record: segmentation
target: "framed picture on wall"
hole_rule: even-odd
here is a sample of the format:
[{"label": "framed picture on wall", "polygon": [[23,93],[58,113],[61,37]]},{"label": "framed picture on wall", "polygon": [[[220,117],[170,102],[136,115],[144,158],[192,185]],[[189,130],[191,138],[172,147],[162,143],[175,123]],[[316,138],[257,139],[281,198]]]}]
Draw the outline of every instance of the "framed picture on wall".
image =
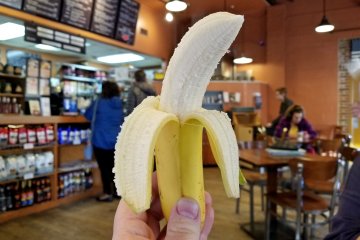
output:
[{"label": "framed picture on wall", "polygon": [[38,86],[38,78],[31,77],[27,77],[29,78],[26,78],[26,90],[25,95],[28,96],[37,96],[39,95]]},{"label": "framed picture on wall", "polygon": [[46,61],[42,60],[40,64],[40,77],[43,78],[49,78],[47,79],[51,78],[51,63],[50,61]]},{"label": "framed picture on wall", "polygon": [[27,66],[27,70],[26,72],[28,77],[39,77],[39,60],[30,58],[28,60],[27,58],[27,63],[26,68]]}]

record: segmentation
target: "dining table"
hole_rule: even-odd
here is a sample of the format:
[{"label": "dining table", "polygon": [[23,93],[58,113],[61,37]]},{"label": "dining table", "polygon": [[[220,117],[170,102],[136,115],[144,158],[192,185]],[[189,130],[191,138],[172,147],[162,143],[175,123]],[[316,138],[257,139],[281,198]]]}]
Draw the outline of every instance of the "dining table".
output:
[{"label": "dining table", "polygon": [[[278,169],[288,165],[290,160],[296,158],[301,159],[307,161],[336,161],[336,158],[331,156],[323,156],[316,154],[311,153],[306,153],[300,156],[288,155],[283,155],[279,156],[270,154],[266,149],[240,149],[239,152],[239,158],[240,162],[243,162],[256,168],[266,168],[267,178],[266,189],[268,194],[276,192],[278,187]],[[278,222],[275,217],[272,216],[271,221],[271,228],[276,227],[276,232],[272,233],[271,239],[293,239],[294,235],[292,234],[294,233],[293,229]],[[265,233],[265,221],[261,222],[256,222],[255,226],[251,227],[250,224],[242,224],[241,227],[242,229],[255,239],[264,239]],[[270,207],[272,212],[276,212],[276,204],[271,203]]]}]

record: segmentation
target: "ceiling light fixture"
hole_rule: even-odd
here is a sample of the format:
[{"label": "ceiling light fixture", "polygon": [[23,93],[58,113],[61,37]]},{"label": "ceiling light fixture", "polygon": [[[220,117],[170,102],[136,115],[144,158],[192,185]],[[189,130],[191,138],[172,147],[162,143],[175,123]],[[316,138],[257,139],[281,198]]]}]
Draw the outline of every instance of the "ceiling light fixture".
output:
[{"label": "ceiling light fixture", "polygon": [[48,45],[44,44],[36,44],[35,47],[39,49],[51,51],[60,51],[61,49]]},{"label": "ceiling light fixture", "polygon": [[245,56],[244,55],[240,56],[242,57],[236,58],[232,61],[236,64],[248,64],[253,62],[253,59]]},{"label": "ceiling light fixture", "polygon": [[316,32],[320,33],[324,33],[333,31],[335,27],[329,22],[326,16],[326,0],[323,0],[323,17],[320,23],[315,29]]},{"label": "ceiling light fixture", "polygon": [[125,53],[121,54],[118,54],[105,56],[99,57],[96,59],[101,62],[112,64],[122,63],[131,62],[144,60],[144,57],[131,53]]},{"label": "ceiling light fixture", "polygon": [[246,57],[244,51],[245,53],[245,25],[243,25],[243,26],[240,33],[241,34],[240,51],[240,57],[235,58],[233,61],[233,63],[238,64],[248,64],[253,62],[253,59],[249,57]]},{"label": "ceiling light fixture", "polygon": [[167,2],[165,6],[168,11],[175,12],[179,12],[184,11],[187,7],[187,3],[183,1],[179,0],[171,0]]},{"label": "ceiling light fixture", "polygon": [[0,41],[3,41],[16,38],[21,37],[25,35],[25,27],[21,25],[10,22],[6,22],[8,23],[1,24],[0,27]]},{"label": "ceiling light fixture", "polygon": [[165,16],[165,20],[168,22],[172,22],[174,18],[173,14],[169,12],[167,12]]}]

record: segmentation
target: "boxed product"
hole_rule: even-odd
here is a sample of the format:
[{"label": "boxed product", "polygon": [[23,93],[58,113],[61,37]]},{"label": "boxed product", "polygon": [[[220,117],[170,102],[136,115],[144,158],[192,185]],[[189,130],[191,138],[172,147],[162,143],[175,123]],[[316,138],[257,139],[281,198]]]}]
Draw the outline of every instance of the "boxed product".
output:
[{"label": "boxed product", "polygon": [[5,160],[1,155],[0,157],[0,180],[5,180],[7,178],[8,174],[6,166]]},{"label": "boxed product", "polygon": [[8,138],[8,142],[10,145],[14,145],[18,143],[18,130],[20,129],[11,127],[10,129],[9,127]]},{"label": "boxed product", "polygon": [[16,156],[12,155],[6,158],[6,165],[8,176],[9,179],[16,178],[17,176],[17,160]]},{"label": "boxed product", "polygon": [[0,146],[6,146],[8,143],[8,128],[6,127],[0,127]]},{"label": "boxed product", "polygon": [[27,139],[28,143],[36,143],[36,134],[35,130],[31,128],[27,128]]},{"label": "boxed product", "polygon": [[36,132],[37,142],[39,144],[46,144],[46,137],[45,128],[41,127],[37,127],[39,128],[36,128]]},{"label": "boxed product", "polygon": [[53,142],[55,138],[54,135],[54,127],[52,125],[49,125],[45,126],[46,137],[46,141],[49,143]]},{"label": "boxed product", "polygon": [[26,173],[27,167],[26,160],[24,156],[22,155],[17,155],[19,156],[14,156],[16,157],[17,165],[17,171],[18,175],[22,176],[23,175]]},{"label": "boxed product", "polygon": [[54,155],[51,151],[47,151],[42,154],[44,156],[45,160],[45,166],[43,171],[46,172],[53,172],[54,168]]},{"label": "boxed product", "polygon": [[42,154],[35,154],[35,158],[36,174],[41,174],[46,172],[45,170],[46,168],[45,163],[46,165],[45,160],[45,156]]},{"label": "boxed product", "polygon": [[18,129],[18,140],[20,144],[24,144],[27,143],[27,129],[24,127],[22,127]]},{"label": "boxed product", "polygon": [[28,172],[35,173],[36,168],[35,164],[36,160],[35,162],[35,155],[33,153],[29,153],[25,155],[26,163],[26,172]]}]

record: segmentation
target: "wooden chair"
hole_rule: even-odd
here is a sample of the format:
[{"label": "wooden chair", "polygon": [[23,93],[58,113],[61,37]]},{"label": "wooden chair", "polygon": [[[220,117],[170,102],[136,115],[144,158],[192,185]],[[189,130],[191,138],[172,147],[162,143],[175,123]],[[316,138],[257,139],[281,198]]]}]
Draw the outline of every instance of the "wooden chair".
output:
[{"label": "wooden chair", "polygon": [[[264,210],[264,189],[266,185],[267,179],[267,175],[266,173],[262,173],[259,171],[250,170],[242,168],[242,172],[246,180],[249,187],[248,189],[244,188],[245,187],[240,187],[240,196],[242,196],[241,191],[245,191],[249,193],[249,198],[250,220],[250,227],[252,231],[254,227],[254,189],[255,185],[260,187],[261,195],[261,209]],[[236,199],[236,209],[235,211],[238,215],[239,212],[240,204],[240,198]]]},{"label": "wooden chair", "polygon": [[[333,214],[336,196],[338,195],[340,187],[340,177],[342,173],[344,164],[342,160],[318,160],[318,161],[302,159],[292,159],[289,163],[289,165],[293,175],[293,187],[292,191],[275,193],[267,195],[266,224],[266,239],[270,239],[270,219],[271,215],[277,216],[277,213],[271,212],[271,202],[283,208],[291,209],[296,211],[296,219],[294,223],[296,227],[295,238],[297,240],[301,240],[301,228],[305,229],[303,233],[306,238],[307,230],[310,226],[312,234],[315,228],[328,223]],[[335,178],[332,195],[330,203],[312,191],[307,191],[308,180],[323,181],[327,180],[331,178]],[[324,218],[322,222],[316,223],[316,217],[318,214]],[[308,218],[311,214],[311,223],[308,223]],[[328,213],[329,216],[324,215]],[[291,222],[288,219],[287,222]],[[302,221],[302,216],[304,220]]]},{"label": "wooden chair", "polygon": [[[249,169],[250,166],[244,165],[240,157],[240,164],[242,172],[247,182],[248,188],[240,187],[240,196],[242,196],[241,192],[245,191],[249,193],[249,198],[250,220],[250,226],[253,231],[254,224],[254,187],[259,185],[261,193],[261,208],[263,212],[265,207],[264,200],[264,189],[266,185],[267,179],[267,174],[261,171],[261,169],[252,169],[254,168]],[[267,142],[262,140],[258,140],[251,143],[251,145],[247,145],[247,148],[263,149],[267,146]],[[240,210],[240,197],[236,201],[235,212],[238,214]],[[240,151],[245,146],[239,145]]]},{"label": "wooden chair", "polygon": [[316,143],[316,146],[318,154],[325,156],[328,156],[337,157],[343,142],[341,138],[335,138],[333,139],[317,139],[315,145]]},{"label": "wooden chair", "polygon": [[344,146],[340,151],[341,157],[344,161],[345,162],[343,178],[343,182],[345,183],[347,179],[349,171],[350,163],[354,161],[358,154],[359,153],[357,149],[349,147],[350,146]]}]

